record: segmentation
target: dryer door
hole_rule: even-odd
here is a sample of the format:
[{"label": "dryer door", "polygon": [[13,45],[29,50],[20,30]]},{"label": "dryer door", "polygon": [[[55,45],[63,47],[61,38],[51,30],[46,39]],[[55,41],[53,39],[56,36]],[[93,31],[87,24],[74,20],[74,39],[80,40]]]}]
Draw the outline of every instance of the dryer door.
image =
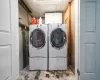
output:
[{"label": "dryer door", "polygon": [[61,49],[64,45],[66,42],[66,33],[60,28],[56,28],[56,29],[52,31],[51,36],[50,40],[51,38],[51,43],[52,47],[55,47],[57,49]]},{"label": "dryer door", "polygon": [[30,36],[30,43],[31,43],[33,47],[38,48],[43,48],[45,44],[45,35],[44,31],[38,28],[38,29],[33,30]]}]

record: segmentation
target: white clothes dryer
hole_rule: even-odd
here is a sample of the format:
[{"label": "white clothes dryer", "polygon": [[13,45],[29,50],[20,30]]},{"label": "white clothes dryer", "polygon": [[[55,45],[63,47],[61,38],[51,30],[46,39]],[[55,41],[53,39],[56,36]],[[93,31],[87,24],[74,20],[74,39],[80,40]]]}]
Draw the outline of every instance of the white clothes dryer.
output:
[{"label": "white clothes dryer", "polygon": [[63,24],[49,24],[49,70],[67,70],[67,25]]},{"label": "white clothes dryer", "polygon": [[29,53],[30,57],[47,57],[47,25],[41,24],[43,25],[30,25],[29,30]]},{"label": "white clothes dryer", "polygon": [[47,25],[43,24],[41,25],[30,25],[29,30],[29,70],[47,70]]}]

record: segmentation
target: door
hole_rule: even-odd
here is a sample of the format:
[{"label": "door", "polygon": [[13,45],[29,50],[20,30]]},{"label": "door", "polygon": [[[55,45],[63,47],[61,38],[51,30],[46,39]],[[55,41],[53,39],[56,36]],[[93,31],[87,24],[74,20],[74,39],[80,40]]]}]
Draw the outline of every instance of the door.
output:
[{"label": "door", "polygon": [[18,1],[16,0],[0,0],[0,80],[16,80],[17,76],[18,78],[19,70],[19,42],[18,44],[19,39],[18,34],[19,36],[18,30],[19,32],[18,25]]},{"label": "door", "polygon": [[80,0],[80,80],[100,80],[100,0]]}]

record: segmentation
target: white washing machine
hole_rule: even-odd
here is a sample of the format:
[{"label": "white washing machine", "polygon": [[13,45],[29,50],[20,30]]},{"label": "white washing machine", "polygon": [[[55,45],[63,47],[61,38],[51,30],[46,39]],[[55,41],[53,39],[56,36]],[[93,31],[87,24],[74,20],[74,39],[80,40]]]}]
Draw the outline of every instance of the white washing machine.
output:
[{"label": "white washing machine", "polygon": [[63,24],[49,24],[49,70],[67,70],[67,25]]},{"label": "white washing machine", "polygon": [[[43,24],[41,25],[30,25],[29,30],[29,70],[47,70],[47,25]],[[43,64],[43,65],[40,64],[44,63]]]}]

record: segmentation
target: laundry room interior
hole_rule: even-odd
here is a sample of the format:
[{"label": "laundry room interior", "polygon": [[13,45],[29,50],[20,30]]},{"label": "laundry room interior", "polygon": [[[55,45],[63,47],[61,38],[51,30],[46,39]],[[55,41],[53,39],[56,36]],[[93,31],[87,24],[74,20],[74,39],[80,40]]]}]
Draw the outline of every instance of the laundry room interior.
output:
[{"label": "laundry room interior", "polygon": [[[20,76],[18,80],[24,80],[24,78],[28,78],[26,80],[35,80],[32,78],[38,78],[38,75],[44,76],[44,74],[46,74],[46,78],[37,79],[40,80],[76,80],[75,78],[78,65],[78,55],[79,54],[75,55],[75,45],[75,38],[78,33],[76,28],[77,24],[75,20],[76,16],[78,12],[75,12],[75,5],[76,5],[74,0],[19,0],[18,3],[19,3],[18,8],[19,6],[19,66]],[[50,77],[49,73],[53,74],[55,75],[57,79],[46,79]],[[63,75],[66,75],[64,78]],[[29,77],[30,75],[31,77],[31,78]],[[36,76],[31,76],[34,75]],[[41,71],[41,75],[40,73]],[[27,76],[28,73],[28,77]]]}]

